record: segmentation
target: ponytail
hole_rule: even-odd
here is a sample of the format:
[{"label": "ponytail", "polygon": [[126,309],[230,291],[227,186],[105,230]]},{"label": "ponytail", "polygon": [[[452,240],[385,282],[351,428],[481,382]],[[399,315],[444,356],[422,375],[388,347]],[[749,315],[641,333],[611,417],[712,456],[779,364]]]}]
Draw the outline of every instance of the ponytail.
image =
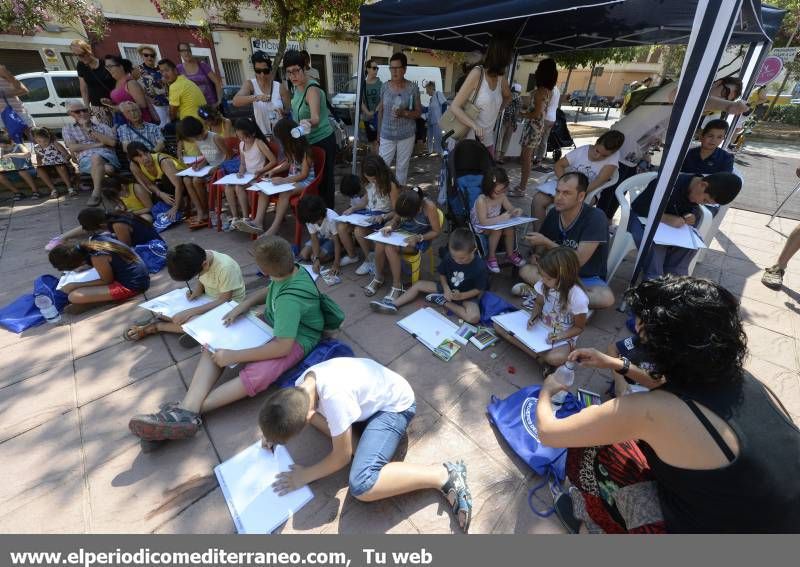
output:
[{"label": "ponytail", "polygon": [[411,189],[406,189],[401,192],[396,201],[395,206],[395,212],[402,218],[411,218],[418,214],[422,207],[425,197],[423,190],[418,186]]},{"label": "ponytail", "polygon": [[139,256],[129,247],[121,243],[96,240],[81,241],[77,246],[89,253],[105,253],[119,256],[128,263],[135,263],[140,261]]},{"label": "ponytail", "polygon": [[53,267],[60,271],[72,271],[85,264],[89,263],[92,253],[116,254],[129,263],[139,262],[141,260],[132,249],[118,242],[96,241],[87,240],[72,244],[61,244],[53,248],[49,253],[48,258]]}]

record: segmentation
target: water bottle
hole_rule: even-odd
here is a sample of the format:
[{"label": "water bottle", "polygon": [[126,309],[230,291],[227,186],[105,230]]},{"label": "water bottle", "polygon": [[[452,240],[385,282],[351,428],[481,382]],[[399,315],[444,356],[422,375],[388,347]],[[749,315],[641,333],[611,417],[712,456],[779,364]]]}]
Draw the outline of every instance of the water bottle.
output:
[{"label": "water bottle", "polygon": [[402,108],[403,104],[403,99],[401,94],[397,94],[395,98],[394,102],[392,106],[393,113],[391,114],[396,117],[397,112]]},{"label": "water bottle", "polygon": [[49,296],[45,295],[36,295],[34,299],[34,303],[47,323],[54,324],[60,322],[61,316]]},{"label": "water bottle", "polygon": [[566,387],[570,387],[574,382],[575,374],[574,370],[576,366],[576,363],[568,360],[565,364],[557,368],[553,375],[554,378],[557,382]]},{"label": "water bottle", "polygon": [[296,139],[306,135],[310,132],[310,128],[305,124],[301,123],[290,131],[292,137]]}]

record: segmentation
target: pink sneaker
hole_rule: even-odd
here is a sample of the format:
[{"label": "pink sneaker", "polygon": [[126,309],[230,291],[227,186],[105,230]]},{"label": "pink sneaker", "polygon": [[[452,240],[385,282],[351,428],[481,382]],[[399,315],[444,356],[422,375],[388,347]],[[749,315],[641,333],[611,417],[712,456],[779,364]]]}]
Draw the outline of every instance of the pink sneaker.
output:
[{"label": "pink sneaker", "polygon": [[501,271],[496,258],[492,257],[493,258],[487,258],[486,262],[487,266],[488,269],[493,273],[500,273],[500,270]]},{"label": "pink sneaker", "polygon": [[519,267],[526,265],[526,260],[515,250],[509,257],[509,259],[514,266]]}]

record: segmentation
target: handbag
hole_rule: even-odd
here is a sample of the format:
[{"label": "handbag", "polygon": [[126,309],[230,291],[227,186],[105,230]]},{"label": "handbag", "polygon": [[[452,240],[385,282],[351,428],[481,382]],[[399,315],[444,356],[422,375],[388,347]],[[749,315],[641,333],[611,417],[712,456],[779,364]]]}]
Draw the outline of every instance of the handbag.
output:
[{"label": "handbag", "polygon": [[5,126],[9,136],[15,143],[22,143],[24,140],[24,136],[25,132],[29,127],[25,121],[19,114],[10,104],[5,94],[3,94],[3,99],[6,105],[0,115],[0,119]]},{"label": "handbag", "polygon": [[[458,120],[450,107],[439,120],[439,127],[444,132],[453,132],[450,137],[457,142],[467,136],[471,128]],[[470,101],[464,103],[463,110],[466,115],[473,121],[478,117],[480,110],[475,104],[481,83],[483,82],[484,72],[483,68],[479,66],[481,74],[478,87],[476,88]]]}]

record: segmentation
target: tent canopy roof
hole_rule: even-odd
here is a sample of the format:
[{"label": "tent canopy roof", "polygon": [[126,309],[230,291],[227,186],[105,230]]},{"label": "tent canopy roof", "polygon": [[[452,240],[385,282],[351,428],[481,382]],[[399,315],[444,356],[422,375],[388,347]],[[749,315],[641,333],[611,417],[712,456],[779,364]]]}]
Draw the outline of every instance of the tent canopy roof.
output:
[{"label": "tent canopy roof", "polygon": [[[688,43],[698,0],[436,0],[383,0],[361,7],[360,34],[415,47],[456,51],[484,50],[493,32],[517,38],[516,44],[519,54],[550,53],[573,50],[673,43]],[[772,40],[777,33],[785,11],[760,4],[760,0],[744,0],[740,16],[733,31],[730,43],[739,44]]]}]

